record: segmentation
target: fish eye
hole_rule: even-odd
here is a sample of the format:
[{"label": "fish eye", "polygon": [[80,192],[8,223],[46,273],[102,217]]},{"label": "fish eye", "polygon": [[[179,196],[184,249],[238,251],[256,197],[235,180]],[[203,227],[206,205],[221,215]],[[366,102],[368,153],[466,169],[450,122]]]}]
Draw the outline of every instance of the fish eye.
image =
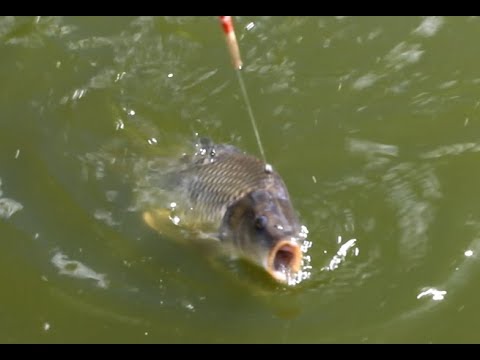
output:
[{"label": "fish eye", "polygon": [[266,216],[262,215],[260,216],[258,216],[255,220],[255,225],[256,229],[261,230],[265,228],[267,224],[268,220]]}]

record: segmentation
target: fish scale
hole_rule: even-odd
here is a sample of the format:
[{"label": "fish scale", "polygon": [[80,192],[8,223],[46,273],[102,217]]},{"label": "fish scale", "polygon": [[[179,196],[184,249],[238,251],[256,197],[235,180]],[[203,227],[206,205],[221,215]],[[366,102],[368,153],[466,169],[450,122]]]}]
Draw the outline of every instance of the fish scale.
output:
[{"label": "fish scale", "polygon": [[221,220],[227,207],[246,194],[258,188],[266,188],[273,181],[281,181],[278,175],[274,172],[266,172],[263,162],[252,156],[243,153],[231,146],[225,145],[216,145],[214,149],[203,149],[194,156],[190,165],[176,173],[177,180],[175,182],[177,189],[183,190],[183,195],[197,220],[202,221],[216,222]]}]

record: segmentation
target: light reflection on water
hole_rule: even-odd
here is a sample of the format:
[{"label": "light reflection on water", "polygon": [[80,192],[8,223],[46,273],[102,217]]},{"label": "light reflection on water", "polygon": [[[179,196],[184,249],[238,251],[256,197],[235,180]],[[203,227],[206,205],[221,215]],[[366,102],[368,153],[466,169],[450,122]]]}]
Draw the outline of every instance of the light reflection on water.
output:
[{"label": "light reflection on water", "polygon": [[74,260],[70,260],[66,255],[60,252],[56,252],[52,257],[51,261],[54,266],[58,268],[60,274],[82,279],[91,279],[96,280],[98,286],[102,288],[108,288],[108,281],[105,274],[100,274],[78,261]]}]

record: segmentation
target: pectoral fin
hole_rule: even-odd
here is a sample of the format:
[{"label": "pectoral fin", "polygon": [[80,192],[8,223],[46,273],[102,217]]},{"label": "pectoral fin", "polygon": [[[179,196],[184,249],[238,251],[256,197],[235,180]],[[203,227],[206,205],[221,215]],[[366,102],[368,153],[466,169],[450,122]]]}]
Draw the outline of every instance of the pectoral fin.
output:
[{"label": "pectoral fin", "polygon": [[166,209],[153,209],[145,211],[142,215],[144,222],[154,230],[161,234],[169,235],[172,230],[172,223],[170,217],[170,210]]}]

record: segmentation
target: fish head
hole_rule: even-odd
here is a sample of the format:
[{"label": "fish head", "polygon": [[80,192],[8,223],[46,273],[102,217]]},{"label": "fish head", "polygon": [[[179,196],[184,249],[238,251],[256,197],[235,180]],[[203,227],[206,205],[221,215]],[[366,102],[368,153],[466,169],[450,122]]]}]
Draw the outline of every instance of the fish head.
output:
[{"label": "fish head", "polygon": [[222,240],[231,242],[231,244],[248,258],[265,269],[275,280],[287,284],[289,277],[300,271],[302,260],[301,242],[304,240],[299,236],[301,227],[285,189],[279,189],[266,189],[255,190],[244,196],[228,207],[223,220],[221,231]]}]

